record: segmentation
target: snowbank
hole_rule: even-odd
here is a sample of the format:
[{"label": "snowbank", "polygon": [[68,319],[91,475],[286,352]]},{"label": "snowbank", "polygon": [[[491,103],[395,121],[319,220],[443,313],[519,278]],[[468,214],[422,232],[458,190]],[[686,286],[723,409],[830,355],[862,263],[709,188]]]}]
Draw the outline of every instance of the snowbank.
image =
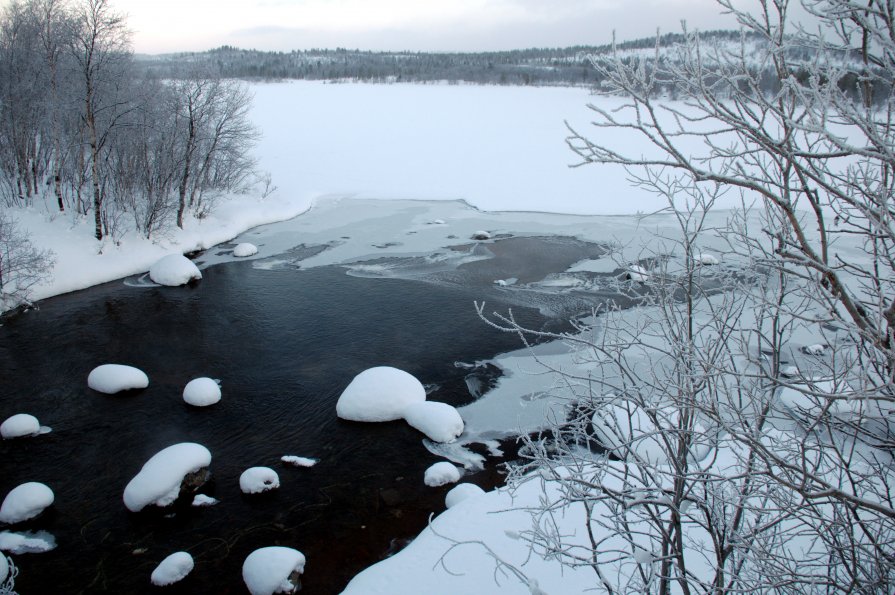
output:
[{"label": "snowbank", "polygon": [[0,425],[0,436],[4,439],[9,439],[37,435],[41,433],[41,427],[37,418],[29,414],[20,413],[9,417]]},{"label": "snowbank", "polygon": [[411,426],[427,435],[432,440],[436,442],[447,443],[453,442],[463,432],[464,426],[463,420],[457,410],[452,406],[444,403],[428,401],[424,401],[410,405],[404,409],[404,418]]},{"label": "snowbank", "polygon": [[185,387],[183,393],[183,400],[188,404],[198,407],[203,407],[212,405],[218,403],[221,399],[221,390],[219,385],[213,378],[201,377],[190,381]]},{"label": "snowbank", "polygon": [[233,256],[241,258],[252,256],[258,253],[258,247],[251,243],[245,242],[243,243],[237,244],[233,250]]},{"label": "snowbank", "polygon": [[153,571],[151,575],[151,581],[153,585],[160,586],[167,586],[175,583],[186,577],[194,569],[194,561],[191,555],[183,551],[179,551],[167,556]]},{"label": "snowbank", "polygon": [[240,488],[244,494],[257,494],[279,488],[280,484],[277,473],[273,469],[266,467],[253,467],[245,470],[240,476],[239,481]]},{"label": "snowbank", "polygon": [[149,276],[152,281],[161,285],[170,286],[178,286],[187,284],[192,281],[201,279],[202,275],[197,266],[190,260],[181,254],[170,254],[159,259],[149,270]]},{"label": "snowbank", "polygon": [[427,486],[434,487],[445,485],[449,483],[456,483],[460,478],[460,471],[456,466],[449,462],[442,461],[434,464],[425,471],[424,477],[424,481]]},{"label": "snowbank", "polygon": [[92,370],[88,376],[88,386],[92,389],[107,394],[113,394],[127,390],[147,388],[149,381],[148,376],[142,371],[135,367],[117,364],[103,364]]},{"label": "snowbank", "polygon": [[336,410],[339,417],[346,420],[368,422],[381,422],[401,419],[407,407],[412,404],[426,401],[425,388],[413,375],[395,368],[382,366],[368,369],[358,374],[344,390],[337,403]]},{"label": "snowbank", "polygon": [[179,496],[182,482],[186,476],[211,465],[211,453],[204,446],[194,443],[179,443],[163,449],[146,462],[139,473],[129,482],[124,491],[123,498],[126,507],[134,513],[151,504],[163,507],[172,504]]},{"label": "snowbank", "polygon": [[39,482],[28,482],[18,486],[9,492],[0,507],[0,523],[15,524],[36,517],[54,502],[54,493],[48,486]]},{"label": "snowbank", "polygon": [[20,533],[5,531],[0,533],[0,551],[6,551],[13,554],[34,553],[43,553],[55,549],[56,543],[54,536],[49,533],[42,531],[36,533],[26,532]]},{"label": "snowbank", "polygon": [[303,572],[306,561],[305,556],[299,551],[291,548],[279,546],[271,546],[256,550],[249,555],[244,562],[242,572],[243,579],[252,595],[271,595],[275,593],[292,593],[299,584],[298,577]]},{"label": "snowbank", "polygon": [[479,496],[485,494],[484,490],[475,484],[467,483],[460,483],[449,491],[446,495],[445,500],[445,504],[448,509],[452,508],[461,502],[469,498]]}]

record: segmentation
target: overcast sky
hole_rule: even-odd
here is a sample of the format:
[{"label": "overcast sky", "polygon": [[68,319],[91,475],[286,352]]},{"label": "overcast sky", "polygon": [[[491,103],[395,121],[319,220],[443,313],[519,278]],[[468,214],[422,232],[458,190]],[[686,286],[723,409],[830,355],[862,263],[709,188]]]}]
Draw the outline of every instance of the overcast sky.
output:
[{"label": "overcast sky", "polygon": [[713,0],[111,0],[115,9],[128,15],[136,53],[203,50],[224,45],[269,50],[347,47],[374,50],[478,51],[607,43],[615,29],[619,41],[654,35],[658,26],[664,32],[679,31],[681,18],[687,20],[688,26],[705,30],[734,26],[730,18],[723,16]]}]

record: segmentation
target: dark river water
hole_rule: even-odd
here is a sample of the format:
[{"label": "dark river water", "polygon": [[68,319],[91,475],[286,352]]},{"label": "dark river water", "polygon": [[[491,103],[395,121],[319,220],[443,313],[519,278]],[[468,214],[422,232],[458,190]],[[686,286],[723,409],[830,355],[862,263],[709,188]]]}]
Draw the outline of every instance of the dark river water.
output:
[{"label": "dark river water", "polygon": [[[119,281],[42,302],[39,310],[7,318],[0,329],[0,420],[20,411],[32,414],[54,431],[36,438],[0,442],[0,495],[26,481],[41,481],[55,490],[56,504],[40,518],[13,529],[53,533],[59,546],[49,553],[13,555],[20,572],[15,586],[20,593],[155,592],[148,578],[158,562],[174,551],[189,550],[197,564],[191,575],[167,592],[244,593],[241,566],[248,553],[261,546],[284,545],[301,550],[308,558],[303,593],[338,593],[353,575],[394,550],[424,527],[429,513],[443,511],[443,496],[450,487],[428,488],[422,482],[424,470],[439,459],[423,448],[420,434],[403,422],[363,424],[340,421],[334,412],[338,396],[354,375],[377,364],[399,367],[435,388],[429,398],[459,406],[471,400],[463,369],[453,363],[480,361],[519,347],[517,337],[491,329],[477,318],[472,301],[481,298],[484,285],[360,278],[336,266],[300,271],[257,270],[247,261],[210,267],[196,286],[181,288],[134,288]],[[221,500],[218,506],[129,513],[121,500],[124,487],[148,458],[164,447],[182,441],[200,442],[212,452],[212,483],[202,491]],[[87,388],[89,370],[104,362],[137,365],[151,377],[149,389],[122,396],[105,396]],[[200,375],[221,379],[223,401],[205,409],[192,409],[181,400],[184,384]],[[250,466],[270,466],[279,473],[282,488],[266,495],[246,496],[239,491],[238,476]],[[498,459],[490,458],[486,470],[463,478],[488,488],[500,483]],[[559,327],[533,309],[516,306],[513,313],[524,325]],[[320,458],[315,468],[295,468],[279,462],[284,454]],[[500,293],[491,291],[489,306],[500,307]]]}]

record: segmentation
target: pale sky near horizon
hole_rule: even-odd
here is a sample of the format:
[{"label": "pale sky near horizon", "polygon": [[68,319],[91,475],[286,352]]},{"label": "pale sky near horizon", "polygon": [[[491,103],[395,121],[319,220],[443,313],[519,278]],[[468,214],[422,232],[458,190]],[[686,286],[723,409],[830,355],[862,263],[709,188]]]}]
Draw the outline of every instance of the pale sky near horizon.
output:
[{"label": "pale sky near horizon", "polygon": [[156,53],[205,50],[224,45],[265,50],[282,50],[343,47],[371,50],[480,51],[609,43],[614,30],[619,41],[655,35],[657,28],[664,32],[679,32],[683,18],[690,27],[704,30],[736,27],[730,16],[723,16],[715,0],[178,0],[111,0],[114,9],[127,15],[135,52]]}]

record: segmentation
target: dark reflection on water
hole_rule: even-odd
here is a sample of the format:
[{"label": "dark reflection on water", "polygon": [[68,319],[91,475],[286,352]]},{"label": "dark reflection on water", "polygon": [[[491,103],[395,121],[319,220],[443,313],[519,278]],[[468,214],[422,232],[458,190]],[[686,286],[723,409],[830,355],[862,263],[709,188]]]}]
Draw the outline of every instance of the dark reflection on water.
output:
[{"label": "dark reflection on water", "polygon": [[[458,405],[470,400],[464,378],[468,372],[453,362],[482,360],[519,346],[515,337],[492,330],[475,317],[475,288],[350,277],[338,268],[275,272],[254,270],[247,262],[207,268],[202,281],[193,288],[130,288],[118,282],[43,302],[40,310],[11,318],[0,329],[0,419],[21,411],[35,415],[54,432],[34,439],[0,442],[0,495],[25,481],[43,481],[55,491],[57,501],[50,512],[20,529],[47,530],[56,536],[58,548],[50,553],[13,556],[21,572],[16,585],[20,593],[151,592],[150,573],[165,556],[180,549],[191,552],[197,564],[191,576],[167,592],[242,593],[241,565],[247,554],[261,545],[286,545],[302,550],[308,558],[303,591],[310,593],[337,593],[353,575],[385,554],[393,540],[416,535],[430,512],[441,512],[447,488],[429,489],[421,482],[424,469],[437,460],[421,446],[421,435],[403,423],[355,424],[336,419],[337,396],[355,374],[373,365],[397,366],[440,388],[429,398]],[[198,441],[212,451],[213,484],[207,492],[222,501],[212,508],[177,507],[173,515],[128,513],[122,502],[122,489],[148,458],[163,447],[182,441]],[[150,375],[149,389],[125,396],[105,396],[87,389],[86,378],[93,366],[111,362],[135,365]],[[181,400],[183,385],[199,375],[222,379],[223,401],[207,409],[191,409]],[[245,468],[266,465],[280,473],[280,490],[251,498],[239,492],[238,477]],[[287,454],[320,458],[319,465],[309,469],[289,467],[278,460]],[[514,308],[520,322],[541,327],[545,322],[534,310]],[[487,471],[468,478],[487,487],[498,482],[492,460]]]}]

